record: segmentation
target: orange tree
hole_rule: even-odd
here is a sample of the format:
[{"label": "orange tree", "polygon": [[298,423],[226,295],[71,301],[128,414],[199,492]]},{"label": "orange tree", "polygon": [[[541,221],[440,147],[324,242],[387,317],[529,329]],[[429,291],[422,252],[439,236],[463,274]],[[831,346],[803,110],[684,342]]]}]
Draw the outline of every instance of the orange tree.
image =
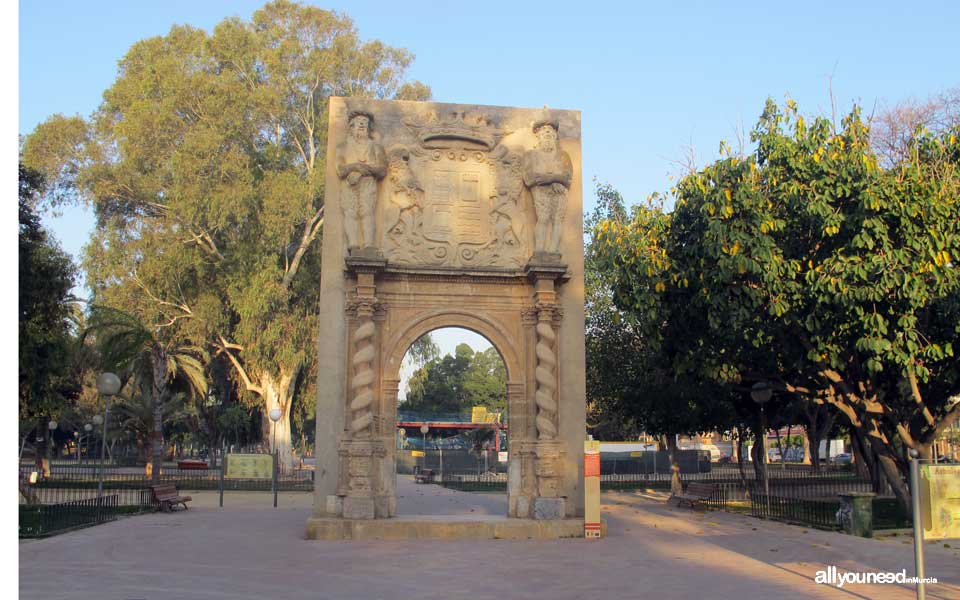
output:
[{"label": "orange tree", "polygon": [[956,130],[936,137],[917,132],[911,158],[887,169],[880,168],[869,144],[868,128],[855,108],[837,128],[825,117],[806,122],[792,101],[784,109],[769,100],[751,137],[758,147],[747,157],[729,155],[683,178],[673,191],[675,209],[668,213],[655,204],[635,208],[629,218],[603,220],[595,228],[601,259],[615,276],[614,294],[617,305],[646,324],[647,335],[668,349],[677,372],[740,385],[768,379],[779,395],[835,406],[865,450],[865,458],[905,504],[909,499],[907,449],[929,457],[933,440],[960,414],[960,365],[953,347],[960,334],[960,200],[960,146]]}]

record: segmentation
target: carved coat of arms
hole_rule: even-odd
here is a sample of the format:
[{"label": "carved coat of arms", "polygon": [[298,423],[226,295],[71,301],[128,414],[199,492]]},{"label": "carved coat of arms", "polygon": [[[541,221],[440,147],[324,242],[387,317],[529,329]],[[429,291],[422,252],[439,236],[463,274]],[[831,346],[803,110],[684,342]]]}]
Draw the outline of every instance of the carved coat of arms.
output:
[{"label": "carved coat of arms", "polygon": [[515,268],[522,266],[530,256],[525,210],[522,197],[524,190],[519,153],[497,144],[504,133],[479,114],[458,112],[447,115],[428,114],[409,118],[403,121],[415,142],[391,147],[389,151],[389,170],[384,192],[383,253],[392,263],[461,267],[492,267]]}]

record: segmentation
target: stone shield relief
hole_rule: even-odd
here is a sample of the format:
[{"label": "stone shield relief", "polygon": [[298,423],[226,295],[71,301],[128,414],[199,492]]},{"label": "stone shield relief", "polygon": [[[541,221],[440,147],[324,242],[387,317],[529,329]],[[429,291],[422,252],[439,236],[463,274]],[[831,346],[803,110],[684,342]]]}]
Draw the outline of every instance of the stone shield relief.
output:
[{"label": "stone shield relief", "polygon": [[392,264],[455,267],[487,267],[520,268],[528,259],[531,252],[525,207],[520,153],[497,143],[504,132],[493,126],[483,115],[456,113],[442,117],[432,113],[404,118],[405,134],[398,140],[383,140],[388,149],[388,174],[381,188],[382,221],[380,227],[383,256]]}]

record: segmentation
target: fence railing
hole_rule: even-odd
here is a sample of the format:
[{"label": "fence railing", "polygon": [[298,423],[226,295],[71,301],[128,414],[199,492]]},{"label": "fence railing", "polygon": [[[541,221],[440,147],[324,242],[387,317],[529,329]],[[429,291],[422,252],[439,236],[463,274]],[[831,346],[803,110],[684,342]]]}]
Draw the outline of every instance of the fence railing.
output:
[{"label": "fence railing", "polygon": [[[95,493],[99,484],[99,473],[97,465],[55,465],[51,466],[50,477],[39,481],[30,487],[39,493],[69,495],[75,490],[91,490]],[[158,478],[161,483],[175,485],[181,490],[218,490],[220,483],[220,466],[200,470],[163,467]],[[137,490],[152,484],[142,468],[134,468],[110,466],[103,469],[103,487],[105,491],[122,494],[122,490]],[[295,470],[283,473],[278,478],[278,491],[313,491],[313,470]],[[272,481],[268,479],[223,479],[224,490],[261,491],[272,491]],[[21,478],[26,479],[35,468],[31,465],[20,465]]]},{"label": "fence railing", "polygon": [[839,500],[831,500],[824,498],[813,498],[791,497],[757,494],[752,497],[751,506],[751,515],[760,518],[767,518],[800,524],[823,529],[839,529],[839,523],[837,515],[840,505]]},{"label": "fence railing", "polygon": [[90,526],[114,520],[121,514],[130,514],[154,509],[149,489],[140,491],[138,504],[121,505],[119,496],[114,494],[50,504],[19,505],[19,538],[43,537],[81,527]]}]

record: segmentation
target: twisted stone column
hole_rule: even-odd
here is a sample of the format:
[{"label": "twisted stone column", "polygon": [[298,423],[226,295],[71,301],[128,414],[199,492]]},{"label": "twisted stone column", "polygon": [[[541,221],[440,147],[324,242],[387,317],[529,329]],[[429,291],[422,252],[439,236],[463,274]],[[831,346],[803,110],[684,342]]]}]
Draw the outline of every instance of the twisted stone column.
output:
[{"label": "twisted stone column", "polygon": [[537,341],[535,349],[537,361],[535,373],[536,386],[535,401],[537,408],[536,424],[539,440],[554,440],[557,435],[557,427],[556,374],[557,362],[555,346],[556,342],[556,335],[551,324],[547,319],[552,319],[552,315],[544,314],[536,326]]},{"label": "twisted stone column", "polygon": [[365,315],[362,323],[356,330],[353,337],[355,350],[351,362],[354,372],[351,385],[353,397],[349,407],[351,412],[350,431],[351,435],[356,438],[363,438],[370,437],[373,418],[372,406],[374,398],[374,392],[373,385],[375,378],[373,367],[376,351],[373,341],[376,330],[372,315]]}]

